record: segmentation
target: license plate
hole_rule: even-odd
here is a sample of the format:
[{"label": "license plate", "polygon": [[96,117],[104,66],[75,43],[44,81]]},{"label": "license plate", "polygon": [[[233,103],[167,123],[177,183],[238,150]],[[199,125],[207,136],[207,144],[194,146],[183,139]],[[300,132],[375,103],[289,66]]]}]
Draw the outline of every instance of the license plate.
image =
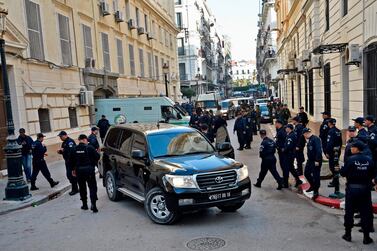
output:
[{"label": "license plate", "polygon": [[226,193],[221,193],[209,195],[209,200],[213,201],[216,200],[223,199],[231,197],[231,193],[229,192],[224,192]]}]

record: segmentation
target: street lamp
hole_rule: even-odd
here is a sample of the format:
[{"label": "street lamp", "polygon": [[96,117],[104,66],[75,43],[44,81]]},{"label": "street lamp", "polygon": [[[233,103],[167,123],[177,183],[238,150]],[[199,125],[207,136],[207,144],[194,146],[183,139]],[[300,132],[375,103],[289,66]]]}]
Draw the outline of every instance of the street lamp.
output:
[{"label": "street lamp", "polygon": [[168,82],[169,66],[167,63],[164,63],[162,68],[165,80],[165,94],[167,98],[169,96],[168,91],[168,86],[169,80]]},{"label": "street lamp", "polygon": [[5,40],[2,38],[6,30],[6,17],[9,12],[5,9],[0,9],[0,48],[1,66],[4,90],[4,95],[6,111],[7,125],[7,129],[8,133],[7,142],[6,146],[4,147],[5,155],[7,163],[8,179],[7,185],[5,189],[5,200],[23,200],[30,197],[29,188],[23,177],[22,166],[22,156],[21,151],[22,147],[17,143],[17,138],[14,133],[15,129],[13,119],[11,101],[10,92],[7,68],[5,52]]}]

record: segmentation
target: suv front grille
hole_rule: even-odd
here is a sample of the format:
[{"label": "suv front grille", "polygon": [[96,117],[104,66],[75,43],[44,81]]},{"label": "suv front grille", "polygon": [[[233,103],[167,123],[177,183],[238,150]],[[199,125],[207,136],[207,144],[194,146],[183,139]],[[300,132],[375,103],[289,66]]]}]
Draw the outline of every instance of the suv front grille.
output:
[{"label": "suv front grille", "polygon": [[207,190],[215,190],[219,189],[228,188],[236,185],[237,179],[237,174],[235,170],[229,170],[229,171],[200,174],[199,173],[196,177],[196,181],[200,189]]}]

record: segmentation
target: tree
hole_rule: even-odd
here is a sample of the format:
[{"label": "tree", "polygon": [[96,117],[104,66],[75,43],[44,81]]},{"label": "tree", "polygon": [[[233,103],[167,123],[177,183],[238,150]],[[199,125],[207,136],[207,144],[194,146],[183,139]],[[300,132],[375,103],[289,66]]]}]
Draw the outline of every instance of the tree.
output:
[{"label": "tree", "polygon": [[182,88],[181,91],[183,95],[183,96],[187,97],[190,101],[191,103],[191,98],[196,95],[195,91],[191,88]]}]

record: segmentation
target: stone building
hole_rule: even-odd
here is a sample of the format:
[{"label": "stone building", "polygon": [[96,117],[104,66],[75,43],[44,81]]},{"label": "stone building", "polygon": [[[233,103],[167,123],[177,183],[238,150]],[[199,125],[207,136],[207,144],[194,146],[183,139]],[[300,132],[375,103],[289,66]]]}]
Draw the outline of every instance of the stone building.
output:
[{"label": "stone building", "polygon": [[252,84],[256,84],[256,79],[257,75],[256,70],[256,66],[255,61],[249,60],[250,61],[245,60],[241,60],[239,61],[233,61],[232,64],[232,72],[233,84],[237,86],[244,86]]},{"label": "stone building", "polygon": [[[181,96],[178,75],[176,37],[178,31],[175,25],[174,1],[142,0],[82,0],[78,1],[56,0],[0,0],[0,7],[8,9],[7,23],[5,36],[7,57],[7,67],[9,76],[13,111],[16,129],[23,127],[32,136],[39,132],[46,134],[47,145],[57,144],[57,131],[64,130],[76,137],[78,133],[88,132],[89,126],[96,123],[94,104],[96,98],[155,96],[165,95],[165,87],[162,68],[165,63],[169,66],[169,96],[176,101]],[[1,147],[4,143],[6,122],[3,104],[1,101],[0,106]],[[0,86],[1,96],[3,92]]]},{"label": "stone building", "polygon": [[352,123],[352,118],[369,114],[377,116],[377,77],[376,73],[377,65],[377,26],[376,22],[377,4],[376,0],[359,1],[355,0],[310,0],[304,1],[292,0],[288,1],[276,0],[275,8],[277,12],[278,36],[277,40],[278,46],[277,50],[280,77],[279,86],[279,92],[291,109],[297,110],[299,106],[303,105],[309,114],[312,121],[318,125],[321,120],[321,112],[325,110],[331,112],[334,118],[338,119],[338,127],[345,128]]}]

